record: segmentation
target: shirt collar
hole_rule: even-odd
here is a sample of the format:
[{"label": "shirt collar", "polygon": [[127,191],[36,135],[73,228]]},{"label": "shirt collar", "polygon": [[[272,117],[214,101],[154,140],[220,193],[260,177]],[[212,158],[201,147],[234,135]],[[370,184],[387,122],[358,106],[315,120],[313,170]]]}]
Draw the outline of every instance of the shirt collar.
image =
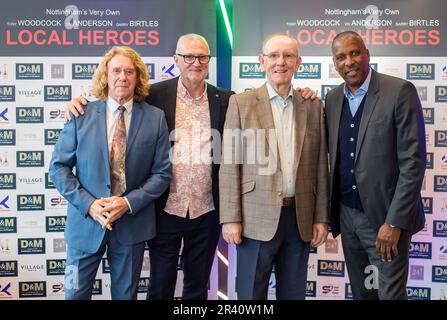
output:
[{"label": "shirt collar", "polygon": [[[278,97],[282,99],[283,99],[270,84],[270,83],[267,82],[266,85],[268,92],[270,101]],[[289,93],[286,100],[290,98],[294,99],[293,98],[293,87],[291,84],[290,88]]]},{"label": "shirt collar", "polygon": [[371,78],[372,71],[371,70],[371,66],[369,69],[368,75],[362,85],[356,90],[355,94],[352,94],[352,93],[348,88],[345,81],[344,88],[344,94],[346,98],[348,98],[356,96],[359,94],[362,94],[367,93],[369,85]]},{"label": "shirt collar", "polygon": [[[114,99],[109,96],[107,100],[107,110],[108,112],[113,114],[118,108],[121,104],[120,104],[114,100]],[[122,104],[126,109],[126,110],[129,114],[132,112],[133,102],[133,98],[126,102],[127,103]]]},{"label": "shirt collar", "polygon": [[191,97],[191,96],[186,88],[183,84],[181,80],[181,77],[179,77],[178,82],[178,89],[177,89],[180,94],[180,96],[194,101],[198,101],[202,99],[206,96],[207,90],[207,83],[205,80],[205,85],[203,93],[198,97],[196,98]]}]

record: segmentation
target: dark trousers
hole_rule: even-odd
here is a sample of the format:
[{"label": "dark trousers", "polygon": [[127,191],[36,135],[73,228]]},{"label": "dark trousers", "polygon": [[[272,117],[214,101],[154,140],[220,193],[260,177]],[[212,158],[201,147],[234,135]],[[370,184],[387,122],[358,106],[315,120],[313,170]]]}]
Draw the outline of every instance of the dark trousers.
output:
[{"label": "dark trousers", "polygon": [[[406,230],[402,230],[398,245],[398,256],[393,258],[391,262],[381,261],[380,256],[375,246],[377,234],[371,226],[364,212],[341,205],[340,204],[341,239],[348,273],[352,290],[353,298],[357,300],[403,300],[407,299],[406,286],[408,274],[409,254],[409,246],[411,239]],[[378,282],[373,279],[373,270],[378,270]],[[378,287],[372,284],[378,283]],[[371,268],[372,265],[377,268]]]},{"label": "dark trousers", "polygon": [[183,218],[163,212],[157,216],[157,236],[149,241],[150,271],[150,284],[147,299],[156,300],[170,300],[174,298],[182,239],[183,247],[181,254],[181,265],[184,273],[182,299],[187,300],[207,300],[209,278],[220,233],[220,227],[217,213],[213,211],[195,219]]},{"label": "dark trousers", "polygon": [[237,265],[236,288],[238,299],[247,300],[263,300],[267,299],[269,281],[273,267],[275,266],[276,290],[276,298],[279,300],[303,300],[305,297],[308,263],[310,244],[302,240],[298,230],[296,218],[295,205],[286,207],[282,207],[278,228],[273,238],[269,241],[262,241],[244,238],[242,244],[237,246]]}]

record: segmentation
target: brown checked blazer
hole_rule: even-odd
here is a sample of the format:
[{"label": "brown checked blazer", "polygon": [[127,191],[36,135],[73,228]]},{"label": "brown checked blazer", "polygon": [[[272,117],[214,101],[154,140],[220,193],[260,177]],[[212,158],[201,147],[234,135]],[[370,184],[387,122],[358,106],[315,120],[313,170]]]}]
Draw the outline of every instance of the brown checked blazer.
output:
[{"label": "brown checked blazer", "polygon": [[[226,118],[222,148],[222,161],[219,174],[220,206],[220,223],[241,222],[243,227],[242,236],[256,240],[270,241],[276,233],[280,215],[283,197],[281,163],[275,136],[271,134],[275,127],[267,89],[265,85],[257,89],[231,96]],[[317,223],[329,223],[328,198],[328,159],[323,107],[321,101],[304,101],[299,91],[294,89],[293,105],[295,109],[297,161],[296,191],[295,196],[298,228],[303,241],[312,240],[312,224]],[[235,160],[238,155],[243,155],[248,150],[256,150],[258,154],[272,154],[267,163],[260,158],[255,161],[248,155]],[[247,132],[256,132],[256,138],[247,138]],[[266,170],[269,165],[274,170]]]}]

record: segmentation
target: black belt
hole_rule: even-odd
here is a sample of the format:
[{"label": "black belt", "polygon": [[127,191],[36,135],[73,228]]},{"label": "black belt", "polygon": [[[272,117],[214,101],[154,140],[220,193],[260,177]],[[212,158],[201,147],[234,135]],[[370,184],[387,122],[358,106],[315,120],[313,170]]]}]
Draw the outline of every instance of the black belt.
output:
[{"label": "black belt", "polygon": [[295,197],[286,197],[282,199],[282,206],[290,206],[295,204]]}]

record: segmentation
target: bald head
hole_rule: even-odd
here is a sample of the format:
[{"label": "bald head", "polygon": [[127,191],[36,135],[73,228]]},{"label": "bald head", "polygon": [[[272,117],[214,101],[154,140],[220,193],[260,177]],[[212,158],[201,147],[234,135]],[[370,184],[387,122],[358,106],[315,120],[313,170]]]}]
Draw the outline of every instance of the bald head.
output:
[{"label": "bald head", "polygon": [[271,40],[275,40],[275,42],[289,43],[293,46],[295,53],[297,56],[299,55],[298,42],[294,39],[285,34],[272,34],[268,36],[263,40],[261,50],[261,54],[265,54],[267,49],[266,47],[270,44]]},{"label": "bald head", "polygon": [[207,53],[205,54],[210,54],[209,46],[206,40],[203,36],[197,34],[191,33],[190,34],[186,34],[179,37],[178,42],[177,40],[176,52],[183,52],[186,48],[184,47],[188,47],[189,43],[196,42],[201,42],[207,49]]},{"label": "bald head", "polygon": [[335,44],[339,41],[344,40],[342,39],[352,38],[356,39],[358,42],[362,44],[365,49],[366,49],[365,43],[364,42],[361,36],[357,33],[353,31],[345,31],[336,35],[332,42],[331,48],[333,48]]}]

